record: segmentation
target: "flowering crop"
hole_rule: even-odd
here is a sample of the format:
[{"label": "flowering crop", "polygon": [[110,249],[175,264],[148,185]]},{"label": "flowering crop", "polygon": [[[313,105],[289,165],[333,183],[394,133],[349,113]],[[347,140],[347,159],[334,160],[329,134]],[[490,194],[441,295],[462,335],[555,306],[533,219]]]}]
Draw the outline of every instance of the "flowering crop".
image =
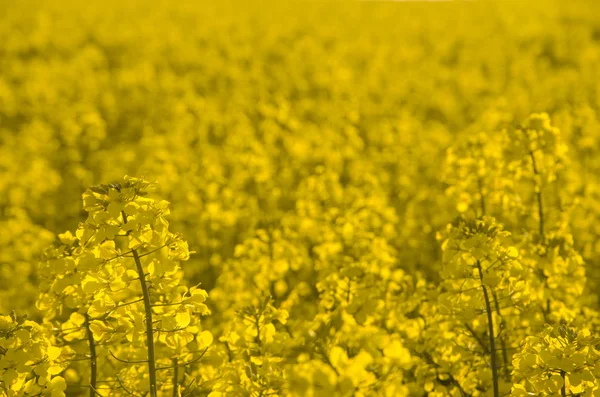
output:
[{"label": "flowering crop", "polygon": [[600,397],[600,4],[593,0],[404,2],[321,1],[243,2],[237,0],[213,2],[24,0],[0,4],[0,396],[179,397],[563,396]]}]

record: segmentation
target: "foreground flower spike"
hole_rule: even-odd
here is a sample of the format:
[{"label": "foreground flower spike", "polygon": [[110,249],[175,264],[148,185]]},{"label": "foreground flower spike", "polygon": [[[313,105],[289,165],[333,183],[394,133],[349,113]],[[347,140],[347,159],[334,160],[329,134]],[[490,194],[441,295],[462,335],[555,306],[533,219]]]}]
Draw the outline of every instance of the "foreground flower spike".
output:
[{"label": "foreground flower spike", "polygon": [[[68,232],[59,236],[59,241],[46,252],[46,260],[40,265],[41,274],[45,278],[38,307],[47,311],[49,321],[66,309],[71,313],[68,322],[60,327],[65,340],[88,343],[90,363],[90,389],[101,391],[112,381],[111,389],[118,388],[125,392],[141,389],[153,397],[169,390],[176,391],[180,389],[178,368],[200,361],[212,342],[212,334],[200,329],[199,316],[208,314],[205,291],[196,287],[188,288],[181,285],[180,261],[188,259],[190,254],[187,244],[179,234],[170,233],[168,226],[169,202],[153,200],[146,195],[155,186],[143,179],[125,177],[123,183],[95,186],[83,193],[84,208],[89,213],[86,221],[80,224],[74,236]],[[110,360],[111,365],[103,365],[100,360]],[[78,334],[73,334],[72,329],[79,330]],[[102,378],[103,387],[97,380]]]},{"label": "foreground flower spike", "polygon": [[[489,356],[489,365],[494,396],[499,397],[501,380],[506,381],[508,373],[502,373],[500,368],[506,368],[509,362],[505,339],[501,334],[504,330],[504,315],[514,306],[524,308],[524,302],[522,292],[527,285],[513,275],[521,268],[518,260],[519,252],[515,247],[504,245],[504,240],[510,235],[492,217],[484,217],[480,219],[468,218],[460,218],[455,224],[448,227],[448,239],[443,243],[444,259],[444,268],[441,275],[444,279],[442,286],[443,290],[438,299],[441,310],[460,320],[461,326],[479,343],[482,356]],[[483,334],[478,334],[477,329],[478,324],[485,325]]]},{"label": "foreground flower spike", "polygon": [[507,176],[516,181],[524,183],[530,189],[522,189],[520,203],[530,203],[527,212],[536,213],[537,219],[537,237],[540,242],[544,242],[549,229],[560,223],[560,209],[567,206],[569,199],[549,194],[548,190],[557,183],[565,181],[564,169],[567,162],[567,145],[561,140],[560,131],[551,124],[550,118],[547,113],[531,114],[520,126],[505,131],[504,138],[504,146]]}]

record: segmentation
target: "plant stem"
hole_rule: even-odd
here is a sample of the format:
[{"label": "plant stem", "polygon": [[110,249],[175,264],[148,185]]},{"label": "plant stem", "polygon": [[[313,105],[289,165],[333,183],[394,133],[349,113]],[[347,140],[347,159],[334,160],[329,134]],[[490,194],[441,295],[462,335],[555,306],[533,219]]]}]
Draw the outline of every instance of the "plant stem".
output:
[{"label": "plant stem", "polygon": [[504,336],[502,333],[506,328],[506,324],[504,318],[501,313],[500,308],[498,301],[497,295],[493,290],[492,293],[497,314],[500,319],[500,326],[501,332],[500,340],[503,359],[504,367],[504,374],[506,379],[510,379],[509,363],[506,346],[506,342]]},{"label": "plant stem", "polygon": [[[458,389],[462,397],[470,397],[471,395],[466,392],[462,387],[458,381],[453,376],[450,372],[445,373],[449,378],[450,382]],[[427,352],[423,352],[422,354],[427,363],[431,364],[432,365],[437,368],[441,368],[441,366],[434,361],[432,356],[428,353]]]},{"label": "plant stem", "polygon": [[[544,242],[544,221],[543,206],[542,189],[541,185],[537,187],[536,191],[538,206],[539,228],[540,240]],[[531,155],[533,169],[535,176],[539,175],[535,158],[533,151],[529,154]],[[538,181],[533,181],[536,183]]]},{"label": "plant stem", "polygon": [[561,389],[561,395],[562,397],[566,397],[566,379],[565,375],[566,373],[565,371],[561,371],[561,373],[560,373],[563,380],[563,385]]},{"label": "plant stem", "polygon": [[257,313],[255,317],[255,325],[257,333],[257,336],[255,337],[255,341],[259,347],[259,348],[263,346],[262,345],[260,337],[260,326],[259,322],[261,314],[259,314]]},{"label": "plant stem", "polygon": [[143,269],[137,250],[133,250],[133,254],[142,290],[144,302],[145,314],[147,345],[147,356],[149,371],[150,397],[157,397],[157,388],[156,369],[154,345],[152,311],[150,300],[148,287]]},{"label": "plant stem", "polygon": [[487,355],[489,353],[487,347],[479,336],[477,335],[475,331],[469,324],[465,322],[464,325],[467,329],[471,335],[478,343],[483,350]]},{"label": "plant stem", "polygon": [[[157,397],[157,385],[156,368],[153,330],[152,307],[150,300],[149,290],[139,255],[136,249],[132,249],[132,251],[142,291],[145,313],[147,348],[147,359],[149,370],[149,375],[150,397]],[[127,221],[127,216],[124,211],[122,214],[125,224]]]},{"label": "plant stem", "polygon": [[97,359],[95,342],[90,327],[89,316],[86,312],[85,317],[85,323],[86,333],[88,341],[89,348],[90,354],[90,397],[96,397],[97,375]]},{"label": "plant stem", "polygon": [[[537,187],[536,192],[538,206],[539,228],[540,240],[543,244],[545,242],[544,227],[544,214],[543,207],[542,188],[541,184]],[[534,152],[529,152],[532,160],[532,165],[535,177],[539,175],[539,171],[538,171],[536,162]],[[546,303],[546,309],[548,316],[550,313],[550,299],[548,299]],[[534,183],[538,183],[535,180]],[[546,314],[543,315],[546,317]]]},{"label": "plant stem", "polygon": [[[503,358],[505,377],[510,380],[510,372],[508,366],[509,365],[507,353],[506,345],[503,334],[500,340]],[[504,329],[505,325],[504,317],[502,316],[496,293],[493,290],[492,293],[497,313],[500,319],[501,329]],[[484,201],[482,182],[481,178],[478,178],[478,185],[481,202],[482,217],[486,215],[485,199]],[[478,266],[480,274],[480,277],[482,277],[480,265],[478,261]],[[484,295],[488,295],[487,294],[485,287],[482,282],[482,286],[484,289]],[[473,330],[470,329],[470,332],[475,336],[476,336]],[[489,299],[487,302],[488,310],[489,312]],[[488,319],[490,319],[490,316],[488,312]],[[494,344],[492,343],[492,349],[494,348]],[[480,340],[480,345],[484,346],[483,345]]]},{"label": "plant stem", "polygon": [[499,386],[498,375],[497,360],[495,340],[494,334],[493,315],[491,306],[490,301],[487,290],[483,282],[483,275],[480,262],[477,260],[477,267],[478,269],[486,307],[488,322],[491,363],[493,380],[494,397],[499,397]]},{"label": "plant stem", "polygon": [[173,371],[173,377],[172,381],[173,385],[173,391],[172,396],[174,397],[178,397],[179,394],[178,387],[179,386],[178,381],[179,376],[178,371],[179,365],[178,367],[178,362],[177,358],[173,358],[175,359],[172,359],[174,373]]},{"label": "plant stem", "polygon": [[478,180],[478,186],[480,197],[480,204],[482,215],[481,214],[482,217],[486,215],[486,210],[485,199],[483,193],[483,184],[481,178],[478,177],[477,182]]}]

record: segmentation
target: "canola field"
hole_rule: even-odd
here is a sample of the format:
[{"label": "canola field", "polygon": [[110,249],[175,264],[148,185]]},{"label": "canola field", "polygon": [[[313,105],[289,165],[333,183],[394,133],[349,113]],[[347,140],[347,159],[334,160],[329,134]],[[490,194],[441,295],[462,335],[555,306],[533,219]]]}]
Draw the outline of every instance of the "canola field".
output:
[{"label": "canola field", "polygon": [[600,2],[591,0],[403,2],[351,1],[219,1],[115,0],[80,2],[69,0],[0,0],[0,397],[77,396],[102,397],[358,397],[600,396]]}]

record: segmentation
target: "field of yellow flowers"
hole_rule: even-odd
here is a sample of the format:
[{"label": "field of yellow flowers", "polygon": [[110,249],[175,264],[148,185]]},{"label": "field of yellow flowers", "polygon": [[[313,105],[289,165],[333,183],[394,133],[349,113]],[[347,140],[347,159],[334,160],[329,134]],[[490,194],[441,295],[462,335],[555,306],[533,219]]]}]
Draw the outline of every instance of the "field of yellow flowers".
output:
[{"label": "field of yellow flowers", "polygon": [[67,0],[0,0],[0,397],[75,396],[104,397],[358,397],[600,396],[600,2],[592,0],[403,2],[286,0],[277,2],[132,0],[79,1]]}]

